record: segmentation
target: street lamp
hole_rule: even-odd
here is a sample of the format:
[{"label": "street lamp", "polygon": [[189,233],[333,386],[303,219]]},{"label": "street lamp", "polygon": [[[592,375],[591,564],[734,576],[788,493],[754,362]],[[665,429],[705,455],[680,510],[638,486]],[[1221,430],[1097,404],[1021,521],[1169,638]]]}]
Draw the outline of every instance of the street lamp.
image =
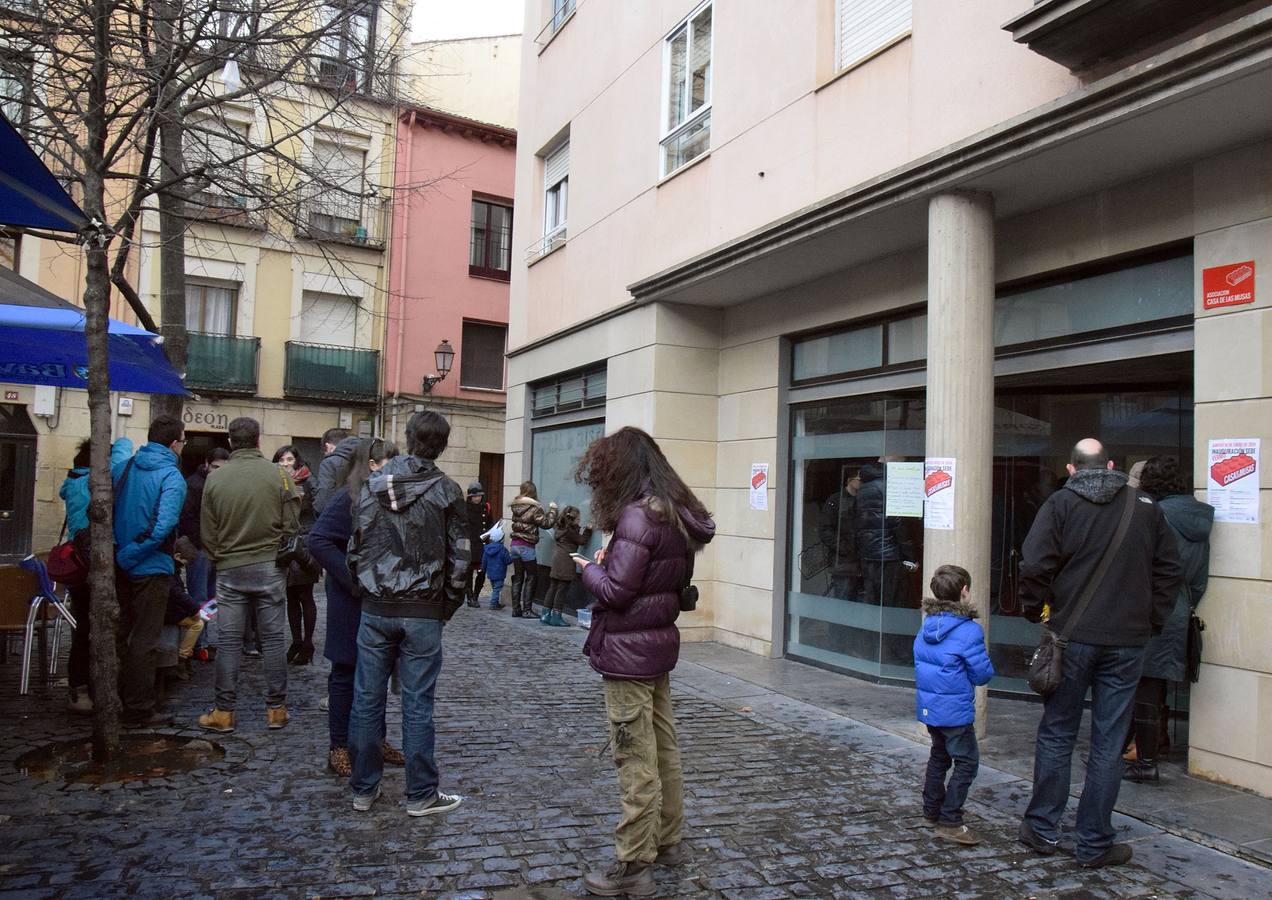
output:
[{"label": "street lamp", "polygon": [[452,369],[455,352],[447,340],[443,340],[437,347],[434,352],[437,375],[425,375],[422,379],[422,392],[428,395],[436,384],[444,380]]}]

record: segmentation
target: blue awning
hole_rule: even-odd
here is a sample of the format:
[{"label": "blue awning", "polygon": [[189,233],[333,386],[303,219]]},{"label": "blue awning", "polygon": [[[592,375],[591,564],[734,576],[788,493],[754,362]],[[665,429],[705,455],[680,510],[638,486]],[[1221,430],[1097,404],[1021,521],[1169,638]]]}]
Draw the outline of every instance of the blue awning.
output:
[{"label": "blue awning", "polygon": [[0,225],[37,228],[65,232],[78,232],[88,224],[87,216],[70,198],[62,186],[0,111]]},{"label": "blue awning", "polygon": [[[87,350],[84,332],[84,311],[8,270],[0,267],[0,382],[56,386],[87,389]],[[157,394],[187,394],[180,378],[167,359],[158,336],[135,326],[111,319],[108,333],[110,390]]]}]

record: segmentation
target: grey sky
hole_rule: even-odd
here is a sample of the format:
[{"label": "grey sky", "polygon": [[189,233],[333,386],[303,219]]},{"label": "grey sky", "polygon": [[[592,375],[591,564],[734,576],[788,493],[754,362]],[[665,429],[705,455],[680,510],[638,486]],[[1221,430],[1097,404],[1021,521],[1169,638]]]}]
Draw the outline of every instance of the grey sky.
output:
[{"label": "grey sky", "polygon": [[416,0],[412,26],[412,40],[439,40],[466,37],[521,33],[524,12],[524,0]]}]

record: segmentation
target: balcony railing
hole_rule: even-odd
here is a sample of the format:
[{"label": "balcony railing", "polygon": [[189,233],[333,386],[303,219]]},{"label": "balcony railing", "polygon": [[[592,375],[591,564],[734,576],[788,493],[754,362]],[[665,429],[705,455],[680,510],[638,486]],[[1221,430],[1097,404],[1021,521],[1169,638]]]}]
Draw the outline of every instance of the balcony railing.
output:
[{"label": "balcony railing", "polygon": [[[261,208],[269,199],[269,182],[263,178],[243,183],[241,172],[237,178],[226,178],[223,184],[206,181],[201,184],[195,183],[186,201],[186,214],[189,219],[254,230],[265,230],[267,226],[266,216]],[[249,190],[256,193],[241,193]]]},{"label": "balcony railing", "polygon": [[257,392],[260,338],[209,334],[191,332],[188,336],[187,365],[185,387],[199,392],[250,396]]},{"label": "balcony railing", "polygon": [[329,186],[314,184],[302,193],[298,231],[300,237],[318,241],[334,242],[380,250],[385,247],[391,203],[386,199],[354,196]]},{"label": "balcony railing", "polygon": [[392,57],[378,57],[369,68],[364,59],[343,59],[339,57],[323,55],[315,55],[310,58],[309,78],[312,83],[342,94],[355,94],[392,103],[401,98],[397,60]]},{"label": "balcony railing", "polygon": [[370,403],[378,399],[379,351],[312,343],[288,342],[286,346],[286,362],[284,392],[287,397],[311,399],[332,400],[350,403]]}]

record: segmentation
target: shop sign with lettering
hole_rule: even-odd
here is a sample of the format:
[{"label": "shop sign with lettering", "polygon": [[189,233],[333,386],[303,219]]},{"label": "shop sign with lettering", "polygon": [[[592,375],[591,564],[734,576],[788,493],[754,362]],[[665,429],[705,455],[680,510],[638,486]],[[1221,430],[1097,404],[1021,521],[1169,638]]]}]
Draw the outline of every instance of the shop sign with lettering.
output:
[{"label": "shop sign with lettering", "polygon": [[1255,299],[1255,262],[1252,260],[1203,269],[1203,308],[1207,310],[1235,305],[1253,303]]}]

